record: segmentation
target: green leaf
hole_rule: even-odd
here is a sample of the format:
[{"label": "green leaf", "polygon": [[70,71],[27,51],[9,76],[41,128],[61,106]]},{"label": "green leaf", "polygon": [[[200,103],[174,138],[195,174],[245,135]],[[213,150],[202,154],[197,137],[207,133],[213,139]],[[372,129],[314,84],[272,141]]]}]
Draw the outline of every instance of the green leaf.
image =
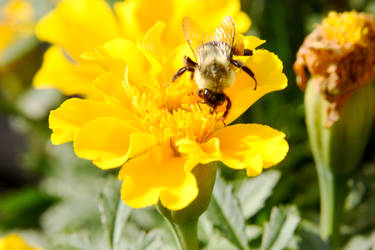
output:
[{"label": "green leaf", "polygon": [[261,236],[263,232],[263,228],[257,225],[250,225],[246,226],[246,233],[247,237],[249,240],[253,240]]},{"label": "green leaf", "polygon": [[120,191],[121,189],[121,185],[119,181],[115,178],[110,178],[99,195],[98,203],[101,217],[101,221],[107,233],[109,241],[110,246],[114,249],[118,249],[118,245],[120,241],[126,223],[131,211],[131,209],[127,206],[124,203],[121,199]]},{"label": "green leaf", "polygon": [[370,235],[366,236],[361,236],[363,235],[353,237],[348,243],[344,249],[347,250],[366,250],[373,249],[373,248],[375,245],[375,231],[373,231]]},{"label": "green leaf", "polygon": [[207,246],[203,249],[206,250],[237,250],[238,248],[233,245],[233,244],[223,237],[217,233],[213,233],[215,234],[211,235]]},{"label": "green leaf", "polygon": [[54,237],[53,242],[51,246],[52,249],[63,250],[93,250],[92,245],[89,238],[89,233],[86,231],[74,231],[76,232],[61,234],[59,235]]},{"label": "green leaf", "polygon": [[21,228],[33,227],[37,227],[39,223],[39,216],[54,202],[53,198],[37,188],[29,187],[15,191],[4,194],[0,197],[0,229]]},{"label": "green leaf", "polygon": [[168,245],[168,243],[164,241],[165,236],[165,232],[164,232],[160,230],[154,230],[150,232],[142,237],[141,236],[135,245],[132,249],[137,250],[146,250],[163,249],[167,250],[168,249],[174,249],[174,246],[170,245]]},{"label": "green leaf", "polygon": [[33,49],[38,45],[38,41],[34,36],[30,36],[28,37],[13,43],[4,51],[0,59],[0,68],[4,67],[13,62],[21,58],[24,54]]},{"label": "green leaf", "polygon": [[112,235],[113,243],[113,249],[121,249],[119,247],[122,235],[123,235],[124,229],[127,221],[131,212],[131,208],[128,206],[120,199],[117,209],[116,213],[116,217],[114,222],[113,237]]},{"label": "green leaf", "polygon": [[299,229],[298,236],[299,236],[297,249],[304,250],[332,250],[332,249],[327,242],[322,240],[319,234],[319,227],[311,222],[310,222],[306,220],[302,220],[300,224]]},{"label": "green leaf", "polygon": [[257,177],[251,179],[247,179],[241,186],[238,192],[238,198],[239,198],[243,214],[247,218],[249,218],[256,214],[262,207],[263,209],[264,204],[267,199],[271,194],[274,187],[277,183],[280,177],[280,172],[275,170],[267,171]]},{"label": "green leaf", "polygon": [[218,175],[213,194],[212,199],[207,214],[208,218],[214,225],[220,229],[221,233],[226,236],[228,240],[234,244],[238,249],[249,249],[248,246],[245,227],[245,219],[242,213],[237,199],[234,195],[232,191],[232,186],[226,185],[222,179]]},{"label": "green leaf", "polygon": [[299,217],[294,210],[296,209],[292,209],[278,208],[276,207],[272,209],[270,221],[266,223],[264,232],[262,240],[261,250],[281,250],[285,248],[292,237],[296,228],[300,221]]}]

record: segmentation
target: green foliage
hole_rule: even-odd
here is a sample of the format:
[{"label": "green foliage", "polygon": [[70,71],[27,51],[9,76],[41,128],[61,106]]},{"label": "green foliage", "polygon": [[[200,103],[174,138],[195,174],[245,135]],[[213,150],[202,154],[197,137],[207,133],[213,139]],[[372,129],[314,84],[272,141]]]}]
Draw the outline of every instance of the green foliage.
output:
[{"label": "green foliage", "polygon": [[262,240],[261,250],[280,250],[285,248],[292,237],[296,228],[299,223],[300,219],[296,213],[295,209],[289,209],[273,208],[271,215],[270,222],[266,223]]},{"label": "green foliage", "polygon": [[[26,228],[39,225],[39,221],[38,217],[42,214],[49,205],[51,205],[54,200],[49,196],[45,193],[36,188],[29,187],[18,191],[8,193],[0,198],[0,231],[5,230],[12,228]],[[36,216],[30,216],[31,214]]]},{"label": "green foliage", "polygon": [[212,200],[207,212],[207,216],[216,227],[220,228],[220,231],[236,246],[240,249],[248,249],[247,242],[245,227],[245,218],[242,214],[239,204],[238,199],[233,195],[231,186],[226,186],[221,178],[217,178],[213,192]]},{"label": "green foliage", "polygon": [[263,207],[266,200],[272,193],[273,188],[277,183],[280,177],[280,172],[276,171],[268,171],[257,177],[245,180],[241,186],[237,194],[242,204],[241,208],[246,219],[253,216]]}]

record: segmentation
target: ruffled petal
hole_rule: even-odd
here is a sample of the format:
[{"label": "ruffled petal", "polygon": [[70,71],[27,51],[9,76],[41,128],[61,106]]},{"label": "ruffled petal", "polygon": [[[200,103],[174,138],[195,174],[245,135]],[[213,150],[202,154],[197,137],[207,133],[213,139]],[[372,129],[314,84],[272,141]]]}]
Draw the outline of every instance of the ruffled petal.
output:
[{"label": "ruffled petal", "polygon": [[34,77],[33,84],[36,88],[57,88],[65,94],[68,95],[82,95],[87,96],[92,93],[91,84],[92,80],[101,73],[103,72],[100,66],[95,63],[80,61],[79,62],[69,58],[65,55],[63,50],[57,46],[51,46],[46,52],[44,56],[43,64],[41,68]]},{"label": "ruffled petal", "polygon": [[236,73],[236,79],[233,86],[225,91],[231,100],[232,102],[232,107],[226,119],[226,124],[230,123],[240,116],[244,112],[255,102],[267,93],[285,88],[287,85],[287,77],[282,73],[283,67],[282,63],[276,55],[266,50],[260,49],[262,50],[255,50],[253,56],[250,56],[245,64],[253,71],[258,84],[256,89],[254,89],[255,83],[251,77],[242,70]]},{"label": "ruffled petal", "polygon": [[[179,1],[167,0],[159,1],[156,8],[154,0],[145,0],[141,1],[133,0],[126,0],[128,1],[118,2],[114,5],[115,12],[117,15],[120,23],[124,31],[125,37],[133,41],[141,41],[146,33],[157,21],[161,21],[166,23],[170,23],[173,16],[177,14],[175,5],[176,6]],[[177,41],[170,41],[170,43],[175,43]]]},{"label": "ruffled petal", "polygon": [[211,162],[220,161],[220,142],[218,138],[212,138],[206,142],[198,144],[198,143],[189,139],[181,139],[176,142],[176,146],[178,147],[178,152],[188,155],[186,164],[185,166],[186,170],[190,171],[198,164],[207,164]]},{"label": "ruffled petal", "polygon": [[38,24],[35,31],[38,37],[42,40],[59,45],[66,49],[73,57],[78,58],[81,53],[97,46],[107,41],[120,36],[120,32],[115,18],[106,1],[102,0],[64,0],[58,4],[57,8],[45,16]]},{"label": "ruffled petal", "polygon": [[159,61],[163,61],[161,60],[165,57],[163,43],[162,45],[161,40],[162,36],[164,29],[165,31],[166,23],[159,21],[157,21],[147,32],[143,40],[143,48],[155,57]]},{"label": "ruffled petal", "polygon": [[96,78],[93,82],[93,86],[102,97],[105,101],[117,104],[127,109],[131,109],[131,99],[135,96],[131,94],[131,90],[127,91],[124,87],[123,81],[128,81],[127,76],[127,70],[124,75],[121,70],[120,72],[111,72],[105,73]]},{"label": "ruffled petal", "polygon": [[77,156],[93,161],[94,164],[103,169],[108,169],[120,166],[130,158],[142,153],[154,145],[155,145],[156,141],[155,137],[147,133],[137,131],[129,122],[113,117],[103,117],[91,121],[81,128],[74,140],[74,150]]},{"label": "ruffled petal", "polygon": [[66,101],[57,109],[51,112],[49,118],[49,125],[53,132],[51,136],[51,140],[53,144],[62,144],[73,140],[76,134],[87,122],[100,117],[115,117],[126,120],[132,118],[132,114],[128,111],[118,106],[102,102],[84,99],[72,98]]},{"label": "ruffled petal", "polygon": [[184,208],[194,200],[199,192],[195,178],[191,172],[184,170],[185,161],[183,157],[176,156],[173,151],[169,148],[159,146],[155,146],[149,152],[131,160],[124,165],[119,174],[119,179],[124,180],[121,192],[123,201],[130,206],[136,208],[144,207],[154,205],[160,200],[165,207],[171,210],[178,210]]},{"label": "ruffled petal", "polygon": [[239,169],[247,169],[247,176],[255,176],[261,173],[263,168],[267,168],[276,164],[285,158],[289,148],[285,138],[285,134],[268,126],[256,124],[237,124],[235,125],[226,127],[217,131],[217,132],[212,135],[220,140],[220,160],[230,168]]},{"label": "ruffled petal", "polygon": [[[108,71],[124,71],[127,66],[128,68],[129,76],[129,80],[141,86],[149,87],[153,85],[155,86],[158,85],[155,78],[153,78],[151,74],[153,65],[150,62],[134,43],[130,41],[122,39],[115,39],[108,42],[103,45],[97,47],[93,50],[91,50],[82,54],[82,58],[98,62],[101,65]],[[156,66],[160,68],[160,64]]]},{"label": "ruffled petal", "polygon": [[202,2],[179,0],[174,1],[170,0],[159,1],[156,10],[153,0],[138,1],[136,0],[129,0],[116,3],[114,8],[124,32],[125,37],[133,41],[141,41],[148,30],[154,25],[156,21],[161,21],[168,24],[162,38],[162,43],[168,48],[173,48],[185,42],[185,38],[181,26],[183,18],[187,16],[191,18],[199,24],[204,24],[205,28],[207,32],[213,32],[217,26],[225,16],[232,16],[236,22],[236,28],[238,32],[243,33],[249,29],[251,22],[247,14],[240,10],[240,0],[222,0],[218,1],[210,0]]}]

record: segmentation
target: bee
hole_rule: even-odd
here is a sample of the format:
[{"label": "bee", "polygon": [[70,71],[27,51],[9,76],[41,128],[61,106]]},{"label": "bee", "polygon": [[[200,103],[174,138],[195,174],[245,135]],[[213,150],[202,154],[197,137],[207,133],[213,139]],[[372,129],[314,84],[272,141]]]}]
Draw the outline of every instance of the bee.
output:
[{"label": "bee", "polygon": [[227,102],[225,111],[222,118],[224,119],[228,114],[232,104],[230,98],[224,93],[224,89],[231,87],[235,79],[235,68],[239,68],[248,74],[255,82],[254,90],[256,90],[257,82],[254,74],[252,70],[246,66],[239,60],[234,59],[233,56],[249,56],[253,55],[253,51],[248,49],[242,49],[236,46],[235,41],[235,25],[232,17],[226,16],[222,21],[212,36],[208,37],[194,21],[187,17],[183,18],[183,30],[186,40],[194,55],[195,61],[186,55],[184,58],[184,67],[180,68],[173,76],[172,81],[173,82],[187,71],[191,72],[191,79],[195,79],[197,85],[199,89],[197,95],[204,100],[201,102],[206,104],[212,108],[211,113],[215,112],[217,107],[221,106],[225,101]]}]

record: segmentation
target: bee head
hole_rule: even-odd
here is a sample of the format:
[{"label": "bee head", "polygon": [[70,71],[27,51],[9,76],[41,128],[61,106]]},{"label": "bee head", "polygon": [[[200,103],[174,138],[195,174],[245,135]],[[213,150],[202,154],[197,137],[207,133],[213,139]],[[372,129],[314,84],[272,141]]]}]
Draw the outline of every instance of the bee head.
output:
[{"label": "bee head", "polygon": [[225,102],[226,97],[224,93],[217,93],[213,92],[208,89],[205,89],[203,93],[204,94],[204,98],[206,101],[210,106],[215,106],[220,105]]}]

